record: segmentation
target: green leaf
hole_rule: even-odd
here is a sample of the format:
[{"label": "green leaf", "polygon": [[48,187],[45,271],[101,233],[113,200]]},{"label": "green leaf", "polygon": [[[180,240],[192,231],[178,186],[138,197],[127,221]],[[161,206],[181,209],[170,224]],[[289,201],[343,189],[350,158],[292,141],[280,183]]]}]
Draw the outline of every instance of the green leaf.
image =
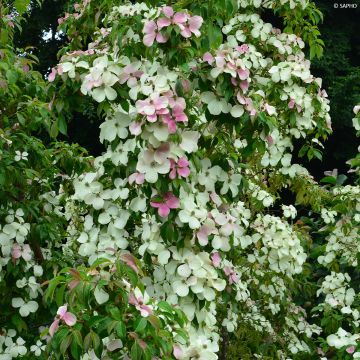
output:
[{"label": "green leaf", "polygon": [[58,307],[59,307],[64,304],[64,295],[66,287],[66,285],[64,284],[56,291],[55,300]]},{"label": "green leaf", "polygon": [[140,318],[140,320],[137,325],[135,329],[135,331],[141,333],[146,328],[147,324],[147,319],[145,318]]},{"label": "green leaf", "polygon": [[62,116],[60,116],[57,121],[57,125],[58,129],[59,130],[61,134],[66,135],[67,135],[67,124],[65,118]]},{"label": "green leaf", "polygon": [[89,350],[91,345],[92,340],[91,337],[91,332],[87,334],[84,339],[84,347],[85,351]]},{"label": "green leaf", "polygon": [[134,342],[134,343],[131,348],[131,360],[141,360],[142,354],[142,350],[140,346],[139,346],[137,342]]},{"label": "green leaf", "polygon": [[58,135],[59,131],[58,127],[57,122],[53,122],[50,128],[50,135],[52,138],[56,138]]},{"label": "green leaf", "polygon": [[99,337],[95,332],[91,331],[91,335],[93,347],[95,350],[99,347],[101,342]]},{"label": "green leaf", "polygon": [[72,341],[72,338],[71,334],[69,334],[61,341],[60,348],[60,352],[63,354],[65,354]]},{"label": "green leaf", "polygon": [[17,111],[17,115],[16,113],[19,122],[21,125],[25,125],[26,121],[26,120],[22,114],[18,112]]},{"label": "green leaf", "polygon": [[29,330],[28,329],[28,327],[26,323],[21,317],[19,314],[14,314],[11,318],[11,322],[16,328],[18,332],[25,331]]},{"label": "green leaf", "polygon": [[14,5],[14,6],[20,15],[21,15],[25,12],[26,12],[31,0],[15,0]]},{"label": "green leaf", "polygon": [[112,307],[110,310],[110,314],[111,314],[113,319],[117,320],[122,321],[122,313],[121,313],[119,308],[115,307]]},{"label": "green leaf", "polygon": [[83,341],[81,333],[79,330],[73,330],[72,332],[72,336],[75,340],[76,344],[77,343],[81,348],[83,344]]},{"label": "green leaf", "polygon": [[18,74],[16,70],[12,70],[10,69],[6,71],[6,76],[10,85],[11,85],[15,84],[18,78]]},{"label": "green leaf", "polygon": [[323,178],[319,181],[322,183],[328,183],[334,185],[336,184],[336,178],[332,176],[327,176]]},{"label": "green leaf", "polygon": [[320,151],[317,149],[313,149],[313,154],[317,159],[322,160],[322,155],[321,151]]},{"label": "green leaf", "polygon": [[74,342],[71,342],[70,350],[71,352],[72,357],[76,360],[80,359],[81,354],[81,350],[77,343],[73,341]]},{"label": "green leaf", "polygon": [[346,180],[347,180],[347,176],[343,174],[339,174],[336,179],[336,185],[343,185]]},{"label": "green leaf", "polygon": [[164,301],[160,301],[158,304],[158,308],[159,308],[171,314],[173,314],[174,310],[172,306],[168,303]]},{"label": "green leaf", "polygon": [[223,38],[221,29],[217,26],[211,23],[210,22],[208,29],[208,35],[210,46],[213,49],[217,48],[221,45]]},{"label": "green leaf", "polygon": [[119,337],[123,339],[124,337],[125,339],[126,333],[126,329],[125,325],[123,321],[119,321],[117,325],[116,326],[116,332]]}]

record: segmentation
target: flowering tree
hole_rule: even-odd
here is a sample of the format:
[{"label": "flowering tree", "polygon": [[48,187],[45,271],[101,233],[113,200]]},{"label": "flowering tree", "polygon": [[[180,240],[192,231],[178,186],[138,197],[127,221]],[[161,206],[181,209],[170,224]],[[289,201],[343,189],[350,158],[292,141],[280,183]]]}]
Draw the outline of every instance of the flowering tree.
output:
[{"label": "flowering tree", "polygon": [[[349,359],[358,357],[359,294],[356,285],[359,250],[359,187],[341,184],[341,177],[329,176],[323,180],[327,185],[318,185],[305,168],[294,161],[294,141],[303,141],[299,156],[321,158],[321,143],[331,131],[328,99],[319,79],[313,77],[303,51],[305,42],[289,31],[298,30],[296,20],[305,23],[303,36],[311,46],[311,53],[320,54],[322,44],[314,30],[318,12],[306,1],[214,1],[204,4],[200,1],[181,1],[171,4],[101,2],[102,7],[87,0],[74,6],[74,11],[59,21],[71,39],[59,63],[50,73],[49,80],[60,86],[53,100],[54,106],[71,110],[75,99],[81,103],[86,98],[96,103],[104,121],[100,127],[100,139],[107,150],[92,161],[91,168],[72,176],[71,185],[60,189],[57,199],[65,206],[58,210],[67,221],[67,230],[61,241],[61,254],[68,262],[47,285],[43,303],[50,305],[47,326],[40,335],[48,341],[46,348],[42,342],[31,345],[35,357],[47,358],[108,359],[208,359],[226,358],[295,359],[322,358]],[[263,10],[274,10],[287,26],[283,33],[259,17]],[[27,299],[14,297],[11,304],[23,318],[37,311]],[[7,326],[0,344],[10,359],[17,344],[11,339],[15,331]],[[14,244],[13,257],[24,257],[24,249]],[[296,201],[284,203],[284,191],[290,192]],[[22,342],[20,355],[31,356]],[[89,39],[94,29],[94,34],[87,48],[78,48]],[[358,158],[350,162],[358,172]],[[359,118],[357,114],[353,124],[359,130]],[[241,346],[234,345],[240,338]]]}]

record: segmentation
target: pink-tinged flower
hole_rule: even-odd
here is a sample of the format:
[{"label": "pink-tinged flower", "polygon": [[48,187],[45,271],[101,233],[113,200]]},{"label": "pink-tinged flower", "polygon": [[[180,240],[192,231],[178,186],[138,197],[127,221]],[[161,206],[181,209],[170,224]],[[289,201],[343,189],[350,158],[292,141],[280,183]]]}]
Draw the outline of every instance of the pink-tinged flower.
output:
[{"label": "pink-tinged flower", "polygon": [[250,116],[255,116],[257,112],[253,105],[251,98],[245,97],[240,94],[240,92],[237,93],[237,98],[240,104],[244,105],[245,109],[248,111]]},{"label": "pink-tinged flower", "polygon": [[63,73],[63,68],[61,64],[60,63],[57,67],[57,71],[59,75],[62,75]]},{"label": "pink-tinged flower", "polygon": [[234,78],[232,76],[230,80],[233,86],[237,86],[238,84],[237,80]]},{"label": "pink-tinged flower", "polygon": [[172,134],[174,134],[175,133],[177,129],[176,120],[173,118],[168,114],[161,116],[162,122],[167,125],[169,133]]},{"label": "pink-tinged flower", "polygon": [[288,102],[288,107],[289,109],[293,109],[295,105],[295,100],[294,99],[290,99],[289,104]]},{"label": "pink-tinged flower", "polygon": [[346,351],[347,353],[352,354],[355,352],[355,346],[351,346],[347,348]]},{"label": "pink-tinged flower", "polygon": [[67,325],[70,326],[76,325],[75,324],[77,320],[75,315],[67,311],[67,304],[66,304],[58,308],[56,319],[55,317],[53,322],[50,326],[49,331],[50,337],[51,335],[52,337],[59,327],[59,324],[61,320]]},{"label": "pink-tinged flower", "polygon": [[275,115],[276,114],[276,110],[274,106],[272,106],[267,103],[265,103],[264,106],[266,112],[271,116],[271,115]]},{"label": "pink-tinged flower", "polygon": [[274,141],[272,137],[273,136],[268,135],[267,137],[266,135],[266,141],[268,142],[269,146],[272,146],[274,142]]},{"label": "pink-tinged flower", "polygon": [[237,70],[237,73],[240,79],[241,80],[245,80],[249,77],[250,73],[248,69],[243,69],[241,68]]},{"label": "pink-tinged flower", "polygon": [[160,96],[155,93],[148,98],[144,100],[138,100],[135,105],[139,113],[146,116],[148,121],[153,122],[157,121],[157,116],[160,115],[166,114],[170,111],[167,108],[169,102],[167,96]]},{"label": "pink-tinged flower", "polygon": [[61,25],[64,21],[68,19],[70,15],[69,13],[65,13],[65,16],[61,18],[60,18],[57,20],[59,25]]},{"label": "pink-tinged flower", "polygon": [[136,172],[132,174],[131,174],[128,179],[129,180],[129,184],[133,184],[134,182],[138,185],[143,184],[145,179],[145,175],[142,173]]},{"label": "pink-tinged flower", "polygon": [[175,118],[175,121],[178,122],[184,122],[188,121],[187,115],[184,112],[184,107],[181,105],[177,103],[172,109],[172,114]]},{"label": "pink-tinged flower", "polygon": [[219,55],[215,57],[216,67],[220,68],[218,69],[223,69],[225,67],[226,63],[225,59],[223,54],[219,54]]},{"label": "pink-tinged flower", "polygon": [[290,100],[288,104],[288,108],[291,109],[292,109],[296,106],[297,111],[298,111],[299,114],[302,110],[301,106],[297,105],[294,99],[290,99]]},{"label": "pink-tinged flower", "polygon": [[227,275],[228,276],[229,284],[237,283],[239,280],[238,274],[235,272],[234,268],[227,266],[225,266],[223,270],[224,270],[225,275]]},{"label": "pink-tinged flower", "polygon": [[181,12],[177,12],[174,16],[173,23],[179,26],[180,27],[189,19],[189,15],[185,13]]},{"label": "pink-tinged flower", "polygon": [[192,33],[198,38],[201,34],[199,30],[203,22],[203,18],[200,16],[194,16],[189,18],[186,24],[184,25],[179,26],[181,30],[180,34],[184,37],[187,38],[191,37]]},{"label": "pink-tinged flower", "polygon": [[200,16],[193,16],[188,20],[189,26],[190,31],[197,37],[199,37],[201,34],[199,30],[203,22],[203,18]]},{"label": "pink-tinged flower", "polygon": [[198,240],[200,245],[205,246],[208,244],[208,238],[210,234],[213,234],[217,232],[215,226],[214,222],[211,220],[206,220],[206,223],[202,225],[201,226],[196,234]]},{"label": "pink-tinged flower", "polygon": [[167,18],[171,18],[174,14],[174,12],[173,8],[169,6],[166,6],[162,8],[162,11]]},{"label": "pink-tinged flower", "polygon": [[152,46],[155,40],[159,43],[163,43],[167,42],[168,38],[162,34],[159,30],[157,24],[152,20],[147,22],[146,22],[143,29],[143,33],[145,34],[143,40],[144,45],[149,47]]},{"label": "pink-tinged flower", "polygon": [[140,62],[136,64],[130,64],[124,67],[123,72],[119,77],[119,83],[123,85],[126,81],[129,87],[132,87],[136,85],[138,77],[139,79],[143,73],[142,71],[138,70],[141,64],[140,65]]},{"label": "pink-tinged flower", "polygon": [[240,87],[244,92],[248,90],[249,86],[249,82],[246,80],[240,82]]},{"label": "pink-tinged flower", "polygon": [[218,206],[221,206],[222,204],[222,202],[220,196],[213,191],[213,192],[210,193],[210,197],[213,202]]},{"label": "pink-tinged flower", "polygon": [[203,56],[203,60],[207,62],[210,66],[214,61],[214,58],[212,54],[208,52],[206,52]]},{"label": "pink-tinged flower", "polygon": [[248,53],[249,51],[249,46],[246,44],[242,44],[242,45],[235,48],[242,54],[244,53]]},{"label": "pink-tinged flower", "polygon": [[183,356],[183,352],[180,346],[176,344],[174,344],[173,347],[173,353],[175,358],[177,359],[181,359]]},{"label": "pink-tinged flower", "polygon": [[170,209],[176,209],[178,208],[180,203],[178,198],[173,195],[173,193],[169,192],[167,192],[160,201],[154,201],[150,202],[151,207],[159,209],[158,210],[158,212],[159,216],[163,217],[167,217],[170,213]]},{"label": "pink-tinged flower", "polygon": [[185,93],[187,93],[191,91],[191,82],[187,79],[182,79],[181,82],[182,88]]},{"label": "pink-tinged flower", "polygon": [[181,157],[176,163],[174,159],[170,159],[170,164],[171,170],[169,174],[170,179],[175,179],[179,174],[179,177],[184,177],[184,178],[188,177],[190,173],[189,164],[188,160],[184,157]]},{"label": "pink-tinged flower", "polygon": [[149,300],[149,298],[147,294],[142,295],[142,294],[138,288],[136,288],[133,293],[130,294],[128,300],[129,304],[134,305],[140,312],[143,317],[146,317],[152,314],[152,310],[151,306],[147,305],[146,305]]},{"label": "pink-tinged flower", "polygon": [[129,132],[133,135],[137,136],[137,135],[141,134],[142,130],[143,121],[133,121],[129,126]]},{"label": "pink-tinged flower", "polygon": [[187,122],[188,118],[184,111],[186,107],[186,103],[184,98],[180,97],[176,98],[170,97],[173,95],[172,92],[167,93],[169,104],[171,108],[171,114],[169,113],[161,116],[162,122],[168,126],[169,133],[172,134],[176,132],[177,127],[176,123],[179,122]]},{"label": "pink-tinged flower", "polygon": [[53,82],[55,79],[57,72],[56,68],[52,68],[52,70],[48,77],[48,81],[50,82]]},{"label": "pink-tinged flower", "polygon": [[174,15],[174,10],[169,6],[165,6],[162,10],[163,14],[167,17],[164,18],[162,17],[158,19],[157,24],[158,28],[161,29],[168,26],[172,24],[179,25],[181,26],[183,24],[187,21],[188,17],[189,16],[185,13],[175,13]]},{"label": "pink-tinged flower", "polygon": [[137,273],[139,272],[139,269],[136,264],[135,258],[130,254],[125,254],[121,255],[120,259],[124,262]]},{"label": "pink-tinged flower", "polygon": [[213,252],[211,255],[211,257],[212,263],[214,267],[219,267],[221,262],[221,257],[219,253],[217,252]]},{"label": "pink-tinged flower", "polygon": [[11,255],[12,253],[12,258],[15,260],[20,258],[21,257],[26,261],[30,261],[32,257],[32,252],[30,247],[28,244],[22,245],[15,243],[12,248]]},{"label": "pink-tinged flower", "polygon": [[89,74],[85,76],[83,85],[85,86],[86,90],[90,91],[91,90],[95,87],[101,87],[99,86],[103,85],[103,80],[101,77],[95,78],[91,75],[93,74]]}]

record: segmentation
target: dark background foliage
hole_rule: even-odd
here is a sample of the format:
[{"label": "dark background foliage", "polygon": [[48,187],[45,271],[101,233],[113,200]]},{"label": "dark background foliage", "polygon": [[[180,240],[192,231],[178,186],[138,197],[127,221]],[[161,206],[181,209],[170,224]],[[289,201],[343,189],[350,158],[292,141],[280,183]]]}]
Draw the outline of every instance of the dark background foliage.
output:
[{"label": "dark background foliage", "polygon": [[[346,173],[348,169],[345,161],[353,157],[357,151],[358,141],[352,128],[353,106],[360,102],[360,5],[357,0],[351,0],[352,3],[358,5],[356,9],[335,8],[333,3],[337,0],[315,0],[316,4],[324,14],[324,22],[319,26],[325,45],[324,56],[320,59],[312,59],[312,71],[314,75],[323,78],[323,86],[326,90],[330,98],[333,133],[325,144],[322,161],[315,159],[308,163],[306,159],[300,160],[317,179],[322,179],[324,171],[336,168],[342,173]],[[57,19],[62,16],[68,5],[73,0],[44,0],[42,7],[34,3],[22,32],[18,33],[15,39],[17,47],[24,48],[28,46],[34,47],[31,51],[40,59],[35,68],[45,75],[49,72],[50,68],[57,63],[57,53],[66,40],[61,34],[56,34]],[[98,126],[100,122],[90,104],[85,110],[73,114],[68,126],[68,141],[78,143],[88,149],[91,154],[98,155],[103,149],[98,139]]]}]

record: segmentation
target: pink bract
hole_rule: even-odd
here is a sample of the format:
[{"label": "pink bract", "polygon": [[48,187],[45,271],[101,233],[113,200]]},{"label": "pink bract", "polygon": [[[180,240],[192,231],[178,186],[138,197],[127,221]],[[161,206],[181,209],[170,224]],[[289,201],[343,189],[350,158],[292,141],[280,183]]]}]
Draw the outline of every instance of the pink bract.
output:
[{"label": "pink bract", "polygon": [[50,326],[49,329],[49,333],[52,337],[59,327],[59,324],[61,320],[65,322],[66,325],[71,326],[75,325],[75,324],[77,320],[75,315],[70,312],[67,311],[67,304],[63,304],[65,305],[59,307],[57,313],[57,315],[53,322]]},{"label": "pink bract", "polygon": [[217,252],[213,252],[211,255],[212,265],[213,263],[214,267],[219,267],[219,266],[221,262],[221,257],[219,253]]},{"label": "pink bract", "polygon": [[163,217],[167,217],[170,213],[170,209],[174,209],[178,208],[180,203],[178,198],[173,195],[173,193],[169,192],[167,192],[160,201],[154,201],[150,202],[151,207],[159,209],[158,210],[158,212],[159,216]]}]

